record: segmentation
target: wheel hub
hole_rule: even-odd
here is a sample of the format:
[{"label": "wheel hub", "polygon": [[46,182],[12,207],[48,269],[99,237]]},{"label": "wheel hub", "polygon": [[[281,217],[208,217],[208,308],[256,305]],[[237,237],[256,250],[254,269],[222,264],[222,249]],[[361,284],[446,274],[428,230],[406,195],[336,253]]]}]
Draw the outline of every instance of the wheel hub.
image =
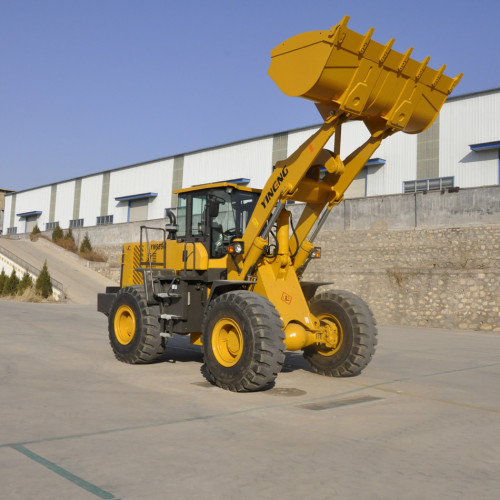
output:
[{"label": "wheel hub", "polygon": [[322,354],[327,356],[335,354],[339,349],[342,343],[343,336],[341,327],[333,316],[320,316],[321,328],[320,330],[321,334],[321,338],[319,342],[318,351]]},{"label": "wheel hub", "polygon": [[226,367],[234,366],[239,360],[243,352],[243,336],[240,328],[236,322],[229,318],[223,318],[217,322],[214,328],[212,338],[212,346],[215,357],[220,364]]},{"label": "wheel hub", "polygon": [[120,344],[127,345],[131,342],[134,337],[136,329],[136,325],[135,316],[132,310],[129,306],[125,305],[121,305],[116,312],[114,320],[114,327],[116,338]]}]

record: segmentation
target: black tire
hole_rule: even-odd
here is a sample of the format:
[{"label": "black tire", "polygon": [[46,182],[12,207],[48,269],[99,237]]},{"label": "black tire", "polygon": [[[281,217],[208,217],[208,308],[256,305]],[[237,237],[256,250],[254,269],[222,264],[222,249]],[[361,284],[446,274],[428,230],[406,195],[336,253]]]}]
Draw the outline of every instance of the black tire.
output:
[{"label": "black tire", "polygon": [[304,349],[304,356],[313,370],[317,373],[329,376],[345,377],[358,375],[369,363],[374,353],[377,342],[377,331],[375,319],[368,305],[359,297],[349,292],[336,290],[323,292],[314,297],[309,304],[311,312],[319,318],[321,323],[333,326],[332,331],[336,331],[331,345],[319,344],[314,344]]},{"label": "black tire", "polygon": [[211,302],[207,309],[203,324],[204,374],[209,381],[224,389],[239,392],[261,390],[270,387],[283,366],[285,355],[283,324],[276,309],[267,298],[250,291],[240,290],[222,294]]},{"label": "black tire", "polygon": [[117,359],[123,362],[133,364],[148,364],[159,360],[164,353],[166,342],[164,338],[160,336],[159,313],[159,308],[147,306],[143,285],[125,287],[119,291],[110,310],[108,327],[110,344]]}]

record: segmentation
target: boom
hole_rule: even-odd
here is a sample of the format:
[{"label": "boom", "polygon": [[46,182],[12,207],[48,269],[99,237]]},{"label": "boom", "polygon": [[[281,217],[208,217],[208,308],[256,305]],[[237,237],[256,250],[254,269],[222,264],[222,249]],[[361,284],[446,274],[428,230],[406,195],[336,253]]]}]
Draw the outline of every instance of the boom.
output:
[{"label": "boom", "polygon": [[[276,47],[271,53],[271,63],[268,73],[285,94],[313,100],[324,120],[323,126],[307,140],[286,160],[278,162],[265,186],[243,237],[245,252],[239,259],[238,266],[231,269],[231,275],[240,279],[245,276],[261,256],[265,238],[288,200],[304,202],[305,206],[294,234],[287,244],[295,269],[303,265],[313,246],[307,238],[320,216],[322,223],[334,205],[340,203],[347,189],[384,139],[397,132],[418,133],[431,125],[448,96],[459,81],[462,75],[452,78],[444,75],[445,65],[436,71],[428,66],[430,57],[418,62],[410,58],[412,47],[402,54],[392,49],[394,39],[383,45],[372,40],[373,27],[364,36],[347,28],[349,16],[345,16],[341,22],[328,31],[307,32],[293,37]],[[351,120],[362,120],[370,133],[370,138],[342,161],[340,155],[341,133],[342,124]],[[324,148],[335,133],[335,144],[333,152]]]}]

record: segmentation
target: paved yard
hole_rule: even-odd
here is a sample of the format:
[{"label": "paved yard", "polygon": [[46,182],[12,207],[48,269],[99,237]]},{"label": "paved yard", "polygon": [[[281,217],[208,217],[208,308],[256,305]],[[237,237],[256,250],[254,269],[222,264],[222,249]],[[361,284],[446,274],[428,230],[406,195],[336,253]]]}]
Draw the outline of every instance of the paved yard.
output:
[{"label": "paved yard", "polygon": [[106,319],[91,306],[63,304],[26,304],[2,300],[0,304],[0,496],[4,500],[65,498],[70,499],[312,499],[497,499],[500,488],[500,334],[381,326],[376,357],[361,376],[348,379],[327,378],[309,372],[300,354],[290,353],[273,390],[251,394],[234,394],[209,385],[200,372],[202,361],[200,349],[190,345],[184,337],[172,340],[164,362],[146,366],[130,366],[116,361],[108,344]]}]

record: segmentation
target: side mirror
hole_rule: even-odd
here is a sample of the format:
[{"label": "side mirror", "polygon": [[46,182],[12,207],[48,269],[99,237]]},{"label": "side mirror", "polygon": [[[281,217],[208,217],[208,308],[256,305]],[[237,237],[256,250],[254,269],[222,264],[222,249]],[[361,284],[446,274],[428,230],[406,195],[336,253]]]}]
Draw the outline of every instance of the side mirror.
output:
[{"label": "side mirror", "polygon": [[209,199],[207,203],[208,207],[208,213],[210,218],[214,218],[218,216],[219,214],[219,208],[220,204],[218,200],[214,199]]},{"label": "side mirror", "polygon": [[176,234],[178,230],[178,226],[176,222],[176,217],[174,213],[170,210],[168,208],[166,211],[166,216],[169,220],[169,224],[168,222],[165,226],[165,228],[168,234],[167,239],[173,240],[176,239]]}]

